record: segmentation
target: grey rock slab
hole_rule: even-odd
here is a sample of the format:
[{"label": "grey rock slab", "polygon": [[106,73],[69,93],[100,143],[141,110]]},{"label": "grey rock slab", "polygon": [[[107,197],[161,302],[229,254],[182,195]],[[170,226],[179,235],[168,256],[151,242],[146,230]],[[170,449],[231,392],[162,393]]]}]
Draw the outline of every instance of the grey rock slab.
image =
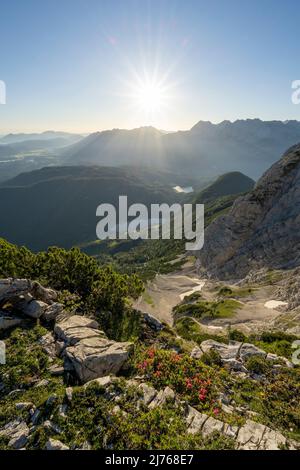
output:
[{"label": "grey rock slab", "polygon": [[193,434],[197,433],[201,431],[204,424],[209,417],[205,414],[201,413],[194,408],[189,405],[188,404],[185,416],[185,418],[187,425],[187,432]]},{"label": "grey rock slab", "polygon": [[250,343],[244,343],[241,347],[239,353],[240,358],[243,362],[249,358],[253,356],[257,356],[266,357],[266,352]]},{"label": "grey rock slab", "polygon": [[221,421],[217,419],[210,417],[204,422],[202,429],[201,430],[202,435],[205,437],[213,433],[214,432],[222,432],[224,428],[224,423]]},{"label": "grey rock slab", "polygon": [[140,389],[142,393],[142,399],[145,405],[148,406],[158,394],[157,390],[151,386],[145,383],[141,383],[138,387],[139,391]]},{"label": "grey rock slab", "polygon": [[47,442],[46,445],[46,450],[58,450],[62,451],[69,450],[69,447],[64,444],[60,441],[55,439],[50,438]]},{"label": "grey rock slab", "polygon": [[57,316],[63,313],[64,308],[62,304],[58,303],[53,303],[53,304],[48,306],[44,312],[43,315],[43,319],[48,322],[55,320]]},{"label": "grey rock slab", "polygon": [[4,437],[9,438],[9,444],[8,442],[9,447],[12,447],[17,450],[23,448],[27,443],[30,430],[25,421],[14,420],[8,423],[2,428],[0,430],[0,436]]},{"label": "grey rock slab", "polygon": [[54,332],[57,338],[69,344],[75,344],[82,339],[97,336],[102,336],[105,334],[99,330],[99,326],[98,322],[92,319],[82,316],[77,315],[73,315],[56,324],[54,328]]},{"label": "grey rock slab", "polygon": [[253,450],[258,448],[263,437],[264,433],[266,429],[266,426],[248,419],[245,424],[240,428],[236,439],[238,444],[239,448],[244,449]]},{"label": "grey rock slab", "polygon": [[148,406],[151,409],[164,405],[167,401],[174,402],[175,400],[175,394],[173,390],[169,387],[167,385],[164,390],[160,390],[157,394],[156,397],[152,400]]},{"label": "grey rock slab", "polygon": [[236,342],[226,345],[228,344],[221,343],[214,340],[206,340],[201,343],[201,348],[203,352],[208,352],[212,350],[217,351],[220,355],[222,360],[232,359],[236,359],[239,353],[241,347],[241,343]]},{"label": "grey rock slab", "polygon": [[38,300],[33,299],[33,300],[28,303],[25,304],[22,309],[22,313],[25,315],[36,319],[41,317],[47,308],[48,306],[44,301]]},{"label": "grey rock slab", "polygon": [[73,368],[81,383],[85,383],[96,378],[105,376],[111,374],[117,374],[127,360],[129,355],[129,352],[132,347],[132,343],[120,343],[109,340],[100,336],[95,336],[93,337],[83,339],[73,346],[69,346],[64,350],[65,364],[70,371],[70,366]]}]

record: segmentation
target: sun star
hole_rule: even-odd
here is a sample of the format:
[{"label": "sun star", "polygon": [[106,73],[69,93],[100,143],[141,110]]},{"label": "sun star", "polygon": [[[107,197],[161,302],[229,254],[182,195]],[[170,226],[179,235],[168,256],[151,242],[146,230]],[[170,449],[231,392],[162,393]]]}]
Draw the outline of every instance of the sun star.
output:
[{"label": "sun star", "polygon": [[137,90],[136,96],[137,100],[137,104],[143,111],[150,112],[155,112],[160,110],[163,105],[164,99],[165,97],[163,88],[155,83],[147,82],[140,85]]}]

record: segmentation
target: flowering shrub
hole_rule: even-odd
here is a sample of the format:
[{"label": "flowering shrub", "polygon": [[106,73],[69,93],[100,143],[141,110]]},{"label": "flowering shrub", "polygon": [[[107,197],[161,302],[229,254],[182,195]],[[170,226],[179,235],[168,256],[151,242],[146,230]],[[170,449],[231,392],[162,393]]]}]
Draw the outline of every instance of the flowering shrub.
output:
[{"label": "flowering shrub", "polygon": [[202,410],[211,410],[216,416],[220,411],[216,400],[217,390],[217,384],[213,377],[213,369],[206,366],[199,361],[185,354],[178,354],[173,351],[158,349],[152,347],[142,352],[136,364],[137,369],[152,383],[154,387],[159,389],[169,385],[181,398],[188,400],[190,404]]}]

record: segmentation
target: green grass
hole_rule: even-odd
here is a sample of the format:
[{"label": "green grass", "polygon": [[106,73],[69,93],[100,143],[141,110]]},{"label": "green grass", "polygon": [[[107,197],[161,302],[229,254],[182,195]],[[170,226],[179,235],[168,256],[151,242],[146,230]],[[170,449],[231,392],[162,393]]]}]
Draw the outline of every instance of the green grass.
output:
[{"label": "green grass", "polygon": [[198,301],[194,303],[182,303],[176,306],[174,309],[175,318],[179,318],[182,316],[191,316],[195,318],[201,319],[208,318],[214,319],[215,318],[227,318],[232,317],[240,306],[240,304],[238,301],[231,299],[224,299],[222,300],[213,302],[203,301]]},{"label": "green grass", "polygon": [[225,298],[234,298],[236,299],[248,297],[253,293],[255,289],[252,287],[235,287],[223,286],[220,288],[218,288],[217,293],[218,297]]},{"label": "green grass", "polygon": [[146,290],[142,295],[144,301],[149,305],[153,307],[155,306],[153,305],[155,305],[153,300],[149,293]]},{"label": "green grass", "polygon": [[226,336],[220,335],[214,335],[204,332],[200,325],[195,322],[192,318],[184,318],[177,320],[175,324],[175,328],[178,334],[183,338],[188,341],[192,341],[200,345],[202,341],[204,341],[208,339],[212,339],[221,342],[228,342]]},{"label": "green grass", "polygon": [[265,285],[271,285],[275,284],[280,281],[284,278],[284,273],[281,271],[273,270],[269,269],[263,278],[262,283]]},{"label": "green grass", "polygon": [[235,300],[229,299],[228,300],[224,300],[216,303],[218,304],[215,307],[215,311],[214,315],[218,318],[226,318],[231,317],[236,313],[237,309],[241,307],[241,304]]}]

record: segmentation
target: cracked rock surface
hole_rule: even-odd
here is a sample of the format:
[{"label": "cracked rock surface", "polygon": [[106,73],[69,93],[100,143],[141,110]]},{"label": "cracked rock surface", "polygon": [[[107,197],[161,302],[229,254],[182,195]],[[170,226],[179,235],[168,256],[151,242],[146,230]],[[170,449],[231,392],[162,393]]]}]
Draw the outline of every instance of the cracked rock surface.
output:
[{"label": "cracked rock surface", "polygon": [[198,267],[211,275],[221,279],[240,279],[246,276],[250,270],[265,267],[280,269],[294,268],[300,265],[300,148],[299,144],[288,150],[279,161],[274,164],[259,180],[254,189],[246,195],[237,199],[228,214],[219,217],[209,225],[205,233],[206,242],[203,248],[199,253]]}]

